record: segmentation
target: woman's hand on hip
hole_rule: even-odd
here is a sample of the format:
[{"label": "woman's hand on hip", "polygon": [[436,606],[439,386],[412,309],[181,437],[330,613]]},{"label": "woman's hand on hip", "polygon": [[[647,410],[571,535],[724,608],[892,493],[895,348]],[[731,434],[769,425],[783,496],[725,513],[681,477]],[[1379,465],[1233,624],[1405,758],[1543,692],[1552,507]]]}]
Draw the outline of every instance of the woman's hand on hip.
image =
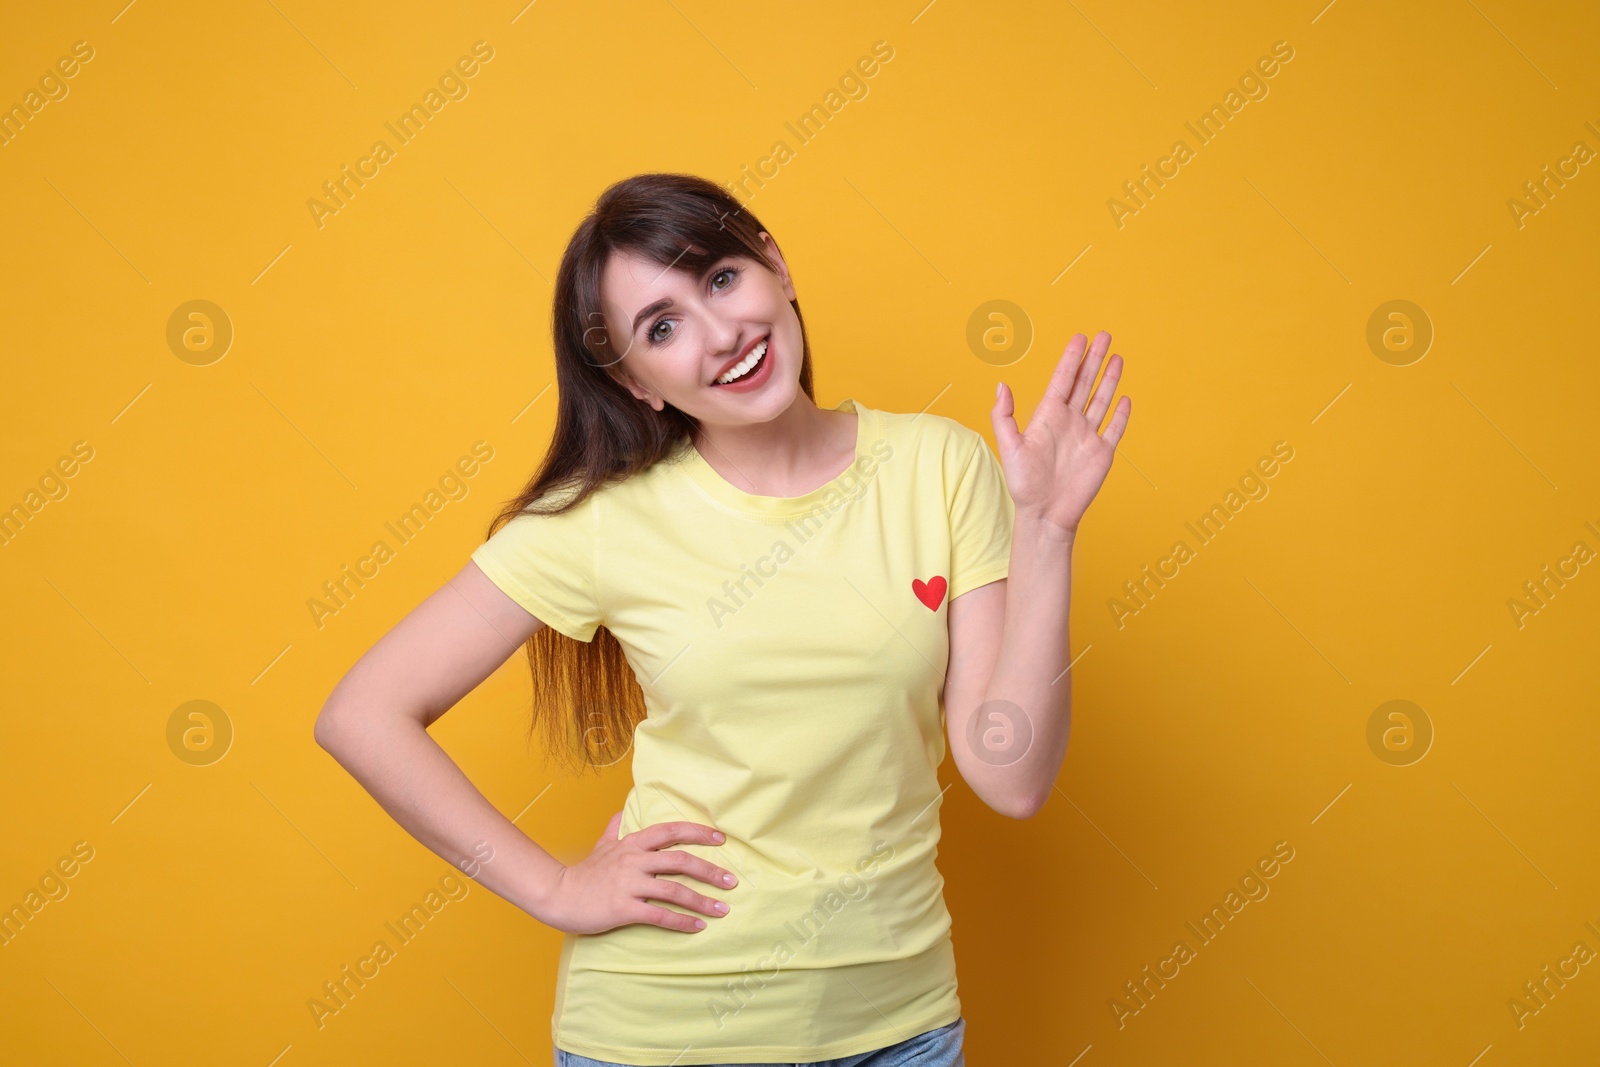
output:
[{"label": "woman's hand on hip", "polygon": [[738,884],[734,874],[703,859],[678,849],[662,849],[675,843],[721,844],[726,837],[705,824],[682,821],[657,823],[620,838],[616,837],[622,815],[620,811],[613,815],[589,856],[560,872],[541,921],[570,933],[592,934],[635,923],[645,923],[692,934],[704,927],[704,920],[650,902],[665,901],[716,918],[727,914],[728,905],[659,874],[682,874],[725,889]]}]

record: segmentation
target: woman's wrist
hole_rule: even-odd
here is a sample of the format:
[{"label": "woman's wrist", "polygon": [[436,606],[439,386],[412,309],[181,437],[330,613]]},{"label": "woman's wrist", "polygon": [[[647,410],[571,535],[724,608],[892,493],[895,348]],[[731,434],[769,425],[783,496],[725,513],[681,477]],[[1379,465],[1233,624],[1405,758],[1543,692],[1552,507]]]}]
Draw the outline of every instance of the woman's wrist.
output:
[{"label": "woman's wrist", "polygon": [[524,862],[522,870],[515,876],[506,896],[513,903],[534,918],[547,925],[559,928],[556,913],[562,877],[567,868],[564,864],[530,841],[531,853]]},{"label": "woman's wrist", "polygon": [[1067,528],[1036,513],[1018,510],[1014,515],[1013,538],[1041,544],[1070,548],[1074,545],[1077,533],[1077,526]]}]

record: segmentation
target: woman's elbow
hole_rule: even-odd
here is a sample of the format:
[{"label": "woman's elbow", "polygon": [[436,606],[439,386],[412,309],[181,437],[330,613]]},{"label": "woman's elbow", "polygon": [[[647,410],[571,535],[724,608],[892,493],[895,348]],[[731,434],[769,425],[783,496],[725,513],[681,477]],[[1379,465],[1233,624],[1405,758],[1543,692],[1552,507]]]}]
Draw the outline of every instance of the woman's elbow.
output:
[{"label": "woman's elbow", "polygon": [[391,737],[396,729],[416,727],[424,731],[438,715],[427,713],[425,709],[402,704],[383,698],[372,699],[367,693],[358,697],[330,698],[320,711],[314,724],[313,735],[317,744],[343,763],[344,757],[380,737]]},{"label": "woman's elbow", "polygon": [[1008,818],[1019,821],[1024,821],[1031,818],[1035,814],[1035,810],[1024,807],[995,807],[994,809],[1000,814]]},{"label": "woman's elbow", "polygon": [[992,809],[1005,816],[1020,821],[1030,819],[1043,807],[1047,796],[1030,796],[1023,797],[1008,797],[1002,802],[990,803]]},{"label": "woman's elbow", "polygon": [[334,744],[335,732],[334,722],[330,707],[325,706],[316,717],[314,723],[313,734],[316,744],[325,750],[331,752]]},{"label": "woman's elbow", "polygon": [[314,722],[313,735],[316,744],[329,753],[336,755],[347,743],[352,724],[351,709],[341,704],[330,701],[321,709]]}]

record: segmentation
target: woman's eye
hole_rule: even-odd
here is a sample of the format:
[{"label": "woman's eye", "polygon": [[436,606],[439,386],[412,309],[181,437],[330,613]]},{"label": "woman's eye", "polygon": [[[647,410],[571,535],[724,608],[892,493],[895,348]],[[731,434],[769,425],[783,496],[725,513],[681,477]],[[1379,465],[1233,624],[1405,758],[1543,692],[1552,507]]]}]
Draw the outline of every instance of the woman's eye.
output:
[{"label": "woman's eye", "polygon": [[[741,272],[739,268],[728,267],[720,269],[712,276],[713,284],[716,279],[725,275],[729,275],[729,281],[721,286],[713,286],[715,292],[730,286]],[[668,325],[671,320],[663,319],[655,323],[647,333],[647,339],[652,343],[660,343],[665,340],[667,336],[657,332],[663,327]]]}]

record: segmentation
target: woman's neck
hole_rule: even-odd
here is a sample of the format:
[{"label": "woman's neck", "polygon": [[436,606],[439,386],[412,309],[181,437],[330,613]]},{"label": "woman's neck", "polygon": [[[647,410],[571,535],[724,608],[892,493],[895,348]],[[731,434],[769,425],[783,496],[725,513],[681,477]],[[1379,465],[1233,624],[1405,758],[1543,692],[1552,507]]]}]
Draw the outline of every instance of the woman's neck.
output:
[{"label": "woman's neck", "polygon": [[799,497],[823,486],[849,468],[854,459],[859,414],[821,409],[803,391],[783,414],[768,422],[738,426],[700,425],[694,445],[705,460],[726,481],[745,492],[758,496]]}]

